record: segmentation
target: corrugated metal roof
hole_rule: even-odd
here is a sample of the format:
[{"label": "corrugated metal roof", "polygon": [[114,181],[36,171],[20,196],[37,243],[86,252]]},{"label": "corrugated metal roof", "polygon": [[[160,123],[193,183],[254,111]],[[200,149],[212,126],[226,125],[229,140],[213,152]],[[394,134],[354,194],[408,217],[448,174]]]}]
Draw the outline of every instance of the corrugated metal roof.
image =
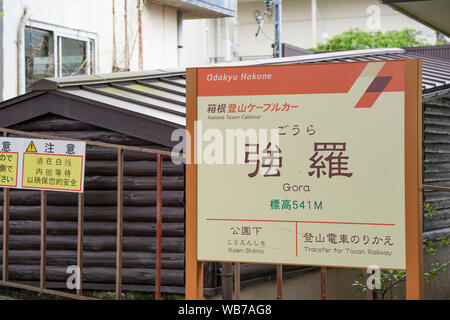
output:
[{"label": "corrugated metal roof", "polygon": [[185,126],[185,98],[186,82],[184,69],[175,69],[163,70],[159,69],[145,72],[127,72],[107,74],[102,74],[94,76],[81,76],[43,79],[35,83],[32,88],[33,92],[44,91],[56,91],[86,101],[92,101],[145,116],[181,126]]},{"label": "corrugated metal roof", "polygon": [[[100,103],[178,125],[185,125],[185,98],[186,82],[184,69],[174,69],[170,70],[156,70],[145,72],[133,72],[106,74],[94,76],[84,76],[42,79],[33,86],[33,92],[53,90],[85,100],[95,101]],[[399,48],[391,49],[373,49],[331,52],[275,59],[270,59],[221,64],[214,66],[268,65],[299,63],[368,61],[413,59],[420,58],[423,62],[422,87],[424,97],[450,91],[450,63],[432,57],[420,56]]]},{"label": "corrugated metal roof", "polygon": [[78,98],[94,101],[117,108],[154,118],[163,120],[183,126],[185,125],[185,107],[177,106],[181,109],[176,110],[174,106],[159,100],[155,105],[150,102],[143,102],[123,97],[110,94],[99,93],[95,91],[81,87],[83,88],[60,89],[59,91]]},{"label": "corrugated metal roof", "polygon": [[443,60],[450,61],[450,45],[446,44],[448,45],[428,46],[412,47],[408,47],[404,48],[408,53],[412,53],[421,56],[431,57]]}]

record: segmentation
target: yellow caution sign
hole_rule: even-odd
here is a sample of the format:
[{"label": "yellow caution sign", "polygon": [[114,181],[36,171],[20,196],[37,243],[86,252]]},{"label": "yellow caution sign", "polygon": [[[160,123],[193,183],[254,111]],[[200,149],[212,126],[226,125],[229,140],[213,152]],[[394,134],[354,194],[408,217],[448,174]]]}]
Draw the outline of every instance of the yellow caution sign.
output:
[{"label": "yellow caution sign", "polygon": [[18,163],[18,152],[0,152],[0,187],[17,187]]},{"label": "yellow caution sign", "polygon": [[25,153],[23,157],[22,187],[27,188],[56,190],[61,191],[72,191],[81,192],[82,190],[83,172],[83,156],[79,155],[75,155],[71,156],[67,155],[39,154],[29,154]]},{"label": "yellow caution sign", "polygon": [[84,175],[86,142],[27,138],[0,137],[0,188],[8,188],[46,190],[69,192],[84,192]]},{"label": "yellow caution sign", "polygon": [[32,140],[26,150],[26,152],[37,152],[37,150]]}]

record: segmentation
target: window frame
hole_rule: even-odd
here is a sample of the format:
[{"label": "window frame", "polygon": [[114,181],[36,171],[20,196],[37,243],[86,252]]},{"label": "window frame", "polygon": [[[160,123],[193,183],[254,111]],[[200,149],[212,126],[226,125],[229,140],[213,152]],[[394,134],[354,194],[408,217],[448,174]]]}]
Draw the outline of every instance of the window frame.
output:
[{"label": "window frame", "polygon": [[[29,70],[33,72],[29,75],[27,65],[29,61],[26,59],[32,57],[27,55],[27,28],[25,28],[24,33],[23,59],[25,64],[24,77],[23,81],[27,92],[31,89],[31,85],[32,85],[35,74],[34,70]],[[50,51],[54,58],[55,54],[54,49],[55,49],[54,45],[53,33],[50,31],[37,28],[28,28],[30,33],[29,40],[31,41],[30,46],[31,51],[33,47],[33,42],[35,39],[33,33],[41,34],[42,37],[48,36],[49,40],[47,42],[47,46],[49,53],[48,52],[50,58]],[[52,62],[49,58],[48,62],[49,64],[54,63],[51,65],[52,71],[45,74],[44,77],[49,76],[55,76],[55,65],[54,61]]]},{"label": "window frame", "polygon": [[[59,35],[57,35],[57,40],[54,42],[57,42],[57,50],[58,48],[57,54],[55,54],[57,68],[57,72],[56,73],[58,77],[62,77],[62,69],[61,65],[63,60],[62,51],[62,39],[64,38],[66,39],[79,41],[84,42],[85,46],[84,55],[85,53],[86,63],[86,75],[92,75],[92,71],[93,69],[91,63],[92,63],[91,58],[90,50],[91,44],[92,39],[88,38],[87,40],[82,39]],[[94,60],[94,68],[95,66],[95,58]],[[95,45],[94,48],[95,50]]]},{"label": "window frame", "polygon": [[[62,68],[60,64],[62,61],[62,48],[61,44],[62,38],[65,38],[73,40],[82,41],[85,43],[86,69],[86,75],[96,74],[98,69],[97,46],[98,48],[98,35],[97,33],[85,31],[77,29],[69,29],[65,27],[33,20],[29,20],[26,24],[25,28],[47,31],[53,35],[53,50],[54,54],[53,58],[54,68],[54,77],[62,77]],[[26,84],[26,75],[24,75],[24,81]],[[22,54],[25,59],[25,50]]]}]

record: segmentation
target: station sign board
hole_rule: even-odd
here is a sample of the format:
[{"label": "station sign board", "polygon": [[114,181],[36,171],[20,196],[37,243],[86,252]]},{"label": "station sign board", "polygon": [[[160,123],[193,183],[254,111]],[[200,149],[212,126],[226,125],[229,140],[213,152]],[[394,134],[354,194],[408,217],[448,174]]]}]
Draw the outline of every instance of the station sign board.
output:
[{"label": "station sign board", "polygon": [[188,128],[195,128],[195,173],[187,185],[196,194],[190,197],[194,203],[196,222],[196,252],[198,261],[222,261],[351,267],[366,267],[372,265],[390,269],[406,269],[407,238],[406,233],[408,212],[417,212],[419,204],[408,199],[418,199],[418,147],[420,143],[417,118],[419,113],[417,65],[404,60],[388,61],[259,66],[197,68],[189,74],[195,74],[195,109],[188,114]]}]

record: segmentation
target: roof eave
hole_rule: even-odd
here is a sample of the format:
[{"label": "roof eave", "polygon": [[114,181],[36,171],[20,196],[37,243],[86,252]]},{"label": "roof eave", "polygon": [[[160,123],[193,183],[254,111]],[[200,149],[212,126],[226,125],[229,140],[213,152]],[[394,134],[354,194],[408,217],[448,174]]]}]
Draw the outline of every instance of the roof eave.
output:
[{"label": "roof eave", "polygon": [[422,0],[377,0],[383,4],[388,6],[394,10],[395,10],[412,19],[426,26],[443,34],[448,37],[450,37],[450,33],[435,25],[429,22],[424,20],[404,9],[396,4],[396,2],[402,3],[400,2],[424,1]]},{"label": "roof eave", "polygon": [[442,97],[442,96],[450,94],[450,85],[447,85],[443,87],[439,87],[438,90],[428,91],[422,93],[422,97],[423,101],[427,101],[438,98]]},{"label": "roof eave", "polygon": [[61,77],[45,78],[37,81],[32,84],[32,90],[56,90],[59,88],[70,86],[89,85],[123,81],[134,80],[158,78],[168,76],[179,76],[185,74],[185,68],[174,68],[172,69],[160,69],[138,72],[125,72],[109,73],[87,76]]}]

